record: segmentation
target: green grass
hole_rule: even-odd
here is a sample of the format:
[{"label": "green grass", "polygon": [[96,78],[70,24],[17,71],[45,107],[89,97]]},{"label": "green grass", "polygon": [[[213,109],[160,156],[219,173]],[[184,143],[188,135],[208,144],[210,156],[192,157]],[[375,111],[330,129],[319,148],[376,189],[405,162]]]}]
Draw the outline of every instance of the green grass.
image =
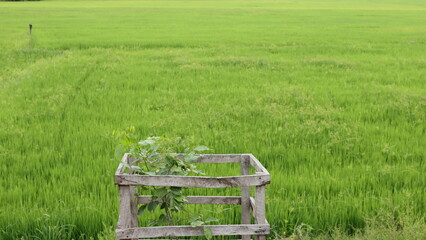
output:
[{"label": "green grass", "polygon": [[[278,1],[76,1],[0,2],[0,239],[80,239],[97,238],[114,227],[118,216],[118,194],[112,178],[118,163],[111,160],[116,143],[109,137],[112,131],[134,125],[142,136],[193,137],[193,143],[210,146],[217,153],[252,153],[271,171],[272,183],[267,190],[267,217],[275,234],[289,236],[303,224],[311,226],[313,236],[328,233],[337,228],[345,233],[357,233],[358,229],[368,229],[366,219],[389,207],[419,217],[423,226],[426,209],[426,28],[426,1]],[[233,173],[231,168],[212,167],[204,170],[212,175]],[[238,209],[223,216],[224,221],[238,221]],[[33,36],[28,35],[28,23],[33,23]],[[227,193],[238,194],[237,190],[226,189]]]}]

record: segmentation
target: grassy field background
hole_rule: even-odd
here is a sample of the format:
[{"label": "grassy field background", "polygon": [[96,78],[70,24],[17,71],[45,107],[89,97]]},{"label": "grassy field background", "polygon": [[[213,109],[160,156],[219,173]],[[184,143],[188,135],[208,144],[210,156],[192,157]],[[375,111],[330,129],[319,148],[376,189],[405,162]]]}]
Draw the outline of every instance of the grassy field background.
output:
[{"label": "grassy field background", "polygon": [[[110,137],[112,130],[135,126],[141,136],[180,136],[213,148],[215,153],[252,153],[271,171],[272,183],[267,190],[267,216],[275,236],[287,236],[307,228],[314,236],[329,233],[337,228],[344,233],[352,233],[366,227],[367,220],[385,211],[400,225],[405,213],[425,226],[426,197],[426,1],[258,1],[201,1],[74,1],[0,2],[0,239],[85,239],[110,236],[118,216],[118,194],[112,178],[118,163],[111,160],[116,142]],[[204,170],[210,175],[233,174],[232,168],[210,167]],[[238,208],[222,215],[223,222],[239,222]],[[33,24],[33,36],[28,35],[28,23]],[[237,189],[225,189],[226,193],[239,194]]]}]

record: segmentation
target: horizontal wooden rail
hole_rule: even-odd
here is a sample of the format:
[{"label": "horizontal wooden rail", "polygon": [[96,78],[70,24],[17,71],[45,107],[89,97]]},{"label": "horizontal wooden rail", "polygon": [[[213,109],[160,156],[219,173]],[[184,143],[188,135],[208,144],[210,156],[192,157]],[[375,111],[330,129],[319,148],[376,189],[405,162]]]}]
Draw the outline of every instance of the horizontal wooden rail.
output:
[{"label": "horizontal wooden rail", "polygon": [[[188,196],[188,202],[185,203],[188,204],[220,204],[233,205],[237,205],[241,204],[241,197],[235,196]],[[145,196],[139,196],[137,200],[138,204],[145,204],[150,202],[152,198],[152,196],[148,196],[144,195]]]},{"label": "horizontal wooden rail", "polygon": [[242,224],[240,225],[210,225],[197,227],[187,226],[175,226],[153,227],[139,227],[123,229],[116,229],[116,235],[117,239],[129,239],[144,238],[167,237],[197,236],[204,236],[204,227],[210,228],[213,236],[222,235],[264,235],[269,234],[270,230],[270,226],[267,224]]},{"label": "horizontal wooden rail", "polygon": [[[193,162],[196,163],[241,163],[243,156],[242,154],[198,154],[194,155],[199,157]],[[126,153],[124,159],[123,157],[123,162],[138,163],[142,162],[141,161],[134,158],[128,153]],[[183,158],[184,154],[176,153],[175,155],[179,158]]]},{"label": "horizontal wooden rail", "polygon": [[240,154],[207,154],[203,155],[199,155],[201,156],[196,160],[193,162],[198,163],[240,163],[242,158],[242,155]]},{"label": "horizontal wooden rail", "polygon": [[231,187],[254,186],[264,185],[270,183],[270,178],[269,174],[262,174],[226,177],[209,177],[187,176],[163,175],[150,176],[146,175],[123,174],[115,175],[115,184],[120,185],[125,185],[136,186],[140,185],[151,186],[163,186],[182,187],[205,188],[222,188]]}]

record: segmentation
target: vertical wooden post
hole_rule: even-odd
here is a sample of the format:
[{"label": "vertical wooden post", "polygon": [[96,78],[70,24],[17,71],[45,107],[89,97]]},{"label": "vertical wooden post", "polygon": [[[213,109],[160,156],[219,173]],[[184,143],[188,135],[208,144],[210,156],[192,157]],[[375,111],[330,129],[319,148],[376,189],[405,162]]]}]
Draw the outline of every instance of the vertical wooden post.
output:
[{"label": "vertical wooden post", "polygon": [[[242,214],[241,223],[244,224],[251,224],[250,219],[251,221],[250,214],[250,187],[248,186],[243,186],[245,187],[241,187],[241,210]],[[242,155],[241,162],[241,175],[249,175],[250,160],[248,155]],[[249,235],[243,235],[241,240],[250,240],[251,236]]]},{"label": "vertical wooden post", "polygon": [[[255,213],[256,219],[256,223],[259,224],[267,224],[266,219],[265,212],[266,214],[265,207],[265,185],[259,185],[261,186],[256,186],[255,195],[255,201],[256,209],[255,207],[256,215]],[[258,240],[265,240],[267,236],[263,235],[259,235],[255,237]]]},{"label": "vertical wooden post", "polygon": [[[138,225],[138,211],[136,191],[136,187],[134,186],[130,186],[130,202],[131,222],[131,227],[137,227]],[[129,166],[135,165],[135,159],[132,157],[128,157],[127,160],[127,164],[128,162]],[[129,174],[133,173],[132,172],[131,168],[129,171]]]},{"label": "vertical wooden post", "polygon": [[131,227],[137,227],[138,225],[138,213],[137,198],[135,194],[136,194],[136,190],[134,186],[130,186],[130,203],[131,221]]},{"label": "vertical wooden post", "polygon": [[[129,186],[130,206],[129,204],[130,214],[130,227],[138,227],[138,209],[136,192],[136,187],[134,186]],[[130,166],[135,165],[135,159],[132,157],[128,157],[127,160],[126,160],[129,165]],[[133,173],[132,172],[131,168],[129,171],[129,174]],[[134,240],[139,240],[137,239],[131,239]]]},{"label": "vertical wooden post", "polygon": [[123,185],[119,185],[120,205],[119,209],[120,215],[119,214],[118,227],[121,229],[130,228],[131,226],[131,210],[130,205],[131,201],[130,186]]},{"label": "vertical wooden post", "polygon": [[[119,185],[120,204],[119,209],[120,215],[119,213],[118,228],[120,229],[124,229],[138,226],[137,212],[137,198],[135,195],[136,191],[135,186],[125,185]],[[126,154],[121,161],[131,165],[133,160]],[[129,238],[125,240],[138,240],[136,239],[131,239]],[[132,172],[130,168],[129,173]]]}]

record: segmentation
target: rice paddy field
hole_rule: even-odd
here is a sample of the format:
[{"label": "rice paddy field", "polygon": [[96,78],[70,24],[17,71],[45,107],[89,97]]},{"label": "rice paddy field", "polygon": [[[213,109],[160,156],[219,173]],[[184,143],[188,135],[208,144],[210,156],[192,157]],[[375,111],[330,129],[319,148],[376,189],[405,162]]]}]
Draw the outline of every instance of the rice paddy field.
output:
[{"label": "rice paddy field", "polygon": [[[0,2],[0,239],[113,239],[118,213],[118,193],[112,177],[119,162],[112,160],[117,142],[110,136],[113,130],[134,126],[142,138],[149,136],[181,137],[197,145],[206,145],[213,149],[212,153],[253,153],[271,173],[272,180],[267,189],[267,218],[271,226],[271,238],[332,236],[334,231],[349,237],[368,231],[370,219],[386,215],[392,222],[387,228],[406,229],[415,224],[419,227],[412,239],[426,239],[426,2],[422,0],[331,0],[327,1],[253,0],[123,1],[70,1]],[[207,174],[213,176],[238,174],[238,166],[200,166]],[[238,208],[218,215],[224,223],[240,221]],[[238,188],[205,192],[209,194],[239,194]],[[29,35],[28,24],[33,24],[33,34]]]}]

